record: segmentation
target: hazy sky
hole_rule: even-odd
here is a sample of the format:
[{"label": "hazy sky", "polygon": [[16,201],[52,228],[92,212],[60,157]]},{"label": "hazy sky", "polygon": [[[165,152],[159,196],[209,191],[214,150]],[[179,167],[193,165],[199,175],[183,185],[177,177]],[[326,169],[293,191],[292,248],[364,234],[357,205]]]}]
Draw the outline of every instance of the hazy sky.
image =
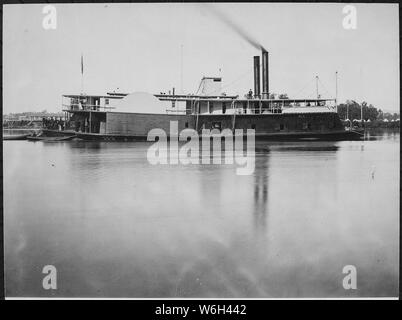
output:
[{"label": "hazy sky", "polygon": [[315,96],[315,74],[320,76],[319,90],[322,96],[332,98],[335,94],[335,71],[338,71],[338,98],[340,102],[349,99],[371,103],[377,107],[390,111],[399,111],[399,25],[397,4],[356,4],[357,14],[357,30],[345,30],[342,25],[344,4],[261,4],[257,3],[235,4],[170,4],[78,4],[54,5],[57,11],[57,29],[45,30],[42,26],[44,4],[28,5],[3,5],[3,113],[42,110],[61,111],[61,94],[79,93],[81,86],[81,51],[84,55],[84,89],[85,93],[102,94],[114,90],[125,92],[144,91],[153,93],[166,92],[175,86],[178,93],[181,88],[181,46],[183,54],[183,92],[194,93],[197,89],[202,76],[222,76],[224,89],[228,94],[245,94],[253,85],[253,56],[261,53],[241,37],[218,17],[210,8],[217,8],[260,43],[270,52],[270,92],[287,93],[290,97],[301,98]]}]

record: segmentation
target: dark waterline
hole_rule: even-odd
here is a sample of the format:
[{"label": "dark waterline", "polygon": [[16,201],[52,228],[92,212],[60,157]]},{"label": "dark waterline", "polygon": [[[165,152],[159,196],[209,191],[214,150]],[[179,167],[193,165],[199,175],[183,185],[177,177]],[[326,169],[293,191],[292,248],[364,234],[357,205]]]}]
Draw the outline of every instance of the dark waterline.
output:
[{"label": "dark waterline", "polygon": [[[235,165],[178,165],[152,166],[147,162],[146,153],[149,143],[62,142],[52,143],[21,141],[3,141],[6,296],[129,297],[319,297],[398,296],[399,262],[399,132],[371,132],[367,141],[321,142],[258,142],[254,175],[238,177]],[[58,290],[47,291],[42,288],[42,267],[53,264],[58,270]],[[358,289],[346,291],[342,286],[342,268],[346,265],[356,265],[358,276]]]}]

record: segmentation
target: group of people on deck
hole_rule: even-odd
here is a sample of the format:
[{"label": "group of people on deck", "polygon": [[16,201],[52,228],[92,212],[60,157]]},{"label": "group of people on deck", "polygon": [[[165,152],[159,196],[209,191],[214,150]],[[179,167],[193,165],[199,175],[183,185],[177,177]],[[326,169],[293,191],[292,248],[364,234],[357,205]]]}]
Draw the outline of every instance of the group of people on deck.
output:
[{"label": "group of people on deck", "polygon": [[46,129],[62,131],[71,129],[76,131],[77,132],[90,132],[90,123],[87,118],[80,121],[79,122],[76,118],[75,120],[70,119],[70,121],[66,121],[61,118],[53,117],[49,117],[47,118],[42,118],[42,128]]},{"label": "group of people on deck", "polygon": [[51,117],[49,118],[42,118],[42,124],[43,128],[47,129],[58,130],[60,131],[65,130],[66,124],[66,123],[61,117],[58,119],[55,117]]},{"label": "group of people on deck", "polygon": [[75,121],[75,131],[78,132],[89,132],[89,129],[90,125],[88,119],[84,119],[84,121]]}]

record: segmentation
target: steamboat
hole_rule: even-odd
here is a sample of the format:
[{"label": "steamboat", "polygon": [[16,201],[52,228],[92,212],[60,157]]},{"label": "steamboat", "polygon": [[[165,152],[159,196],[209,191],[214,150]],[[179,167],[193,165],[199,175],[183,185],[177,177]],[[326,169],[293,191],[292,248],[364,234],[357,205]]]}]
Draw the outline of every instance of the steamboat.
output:
[{"label": "steamboat", "polygon": [[254,82],[254,93],[250,92],[242,98],[237,95],[228,95],[222,92],[222,77],[203,77],[197,92],[193,94],[176,94],[174,89],[168,93],[152,94],[141,92],[128,94],[110,92],[104,95],[63,95],[63,108],[66,120],[62,128],[58,130],[43,129],[43,135],[72,135],[85,140],[127,141],[138,140],[146,140],[150,129],[159,128],[169,132],[170,123],[175,120],[178,124],[178,130],[191,129],[200,134],[203,129],[231,130],[240,129],[254,129],[256,139],[287,140],[309,139],[314,140],[347,140],[360,139],[362,132],[344,127],[338,115],[336,99],[322,99],[318,96],[314,99],[283,99],[272,97],[269,91],[268,51],[262,50],[261,65],[259,56],[253,56]]}]

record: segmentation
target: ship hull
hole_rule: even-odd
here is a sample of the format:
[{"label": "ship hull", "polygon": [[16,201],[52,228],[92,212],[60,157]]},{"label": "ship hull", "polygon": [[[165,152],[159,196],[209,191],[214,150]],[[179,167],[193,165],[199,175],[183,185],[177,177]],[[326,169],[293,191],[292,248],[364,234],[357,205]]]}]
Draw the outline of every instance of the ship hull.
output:
[{"label": "ship hull", "polygon": [[[77,132],[76,136],[81,139],[88,140],[115,141],[146,141],[149,133],[154,129],[158,129],[166,133],[167,137],[171,136],[172,122],[178,133],[185,129],[194,129],[200,136],[203,129],[210,130],[214,129],[221,130],[227,129],[242,130],[245,136],[248,129],[254,129],[256,139],[267,140],[353,140],[360,139],[363,133],[359,131],[345,130],[337,114],[328,112],[304,114],[244,114],[240,115],[226,114],[179,115],[175,115],[108,112],[100,117],[106,122],[101,125],[93,125],[93,127],[102,127],[104,131],[94,130],[90,133]],[[92,116],[92,121],[96,121],[96,116]]]},{"label": "ship hull", "polygon": [[[360,140],[363,135],[363,131],[351,131],[344,131],[321,133],[290,133],[268,134],[255,134],[255,140],[278,141],[330,141],[355,140]],[[94,141],[118,141],[122,142],[133,141],[148,141],[148,135],[128,135],[108,134],[86,133],[77,133],[76,137],[83,140]],[[199,135],[200,140],[203,136]]]}]

